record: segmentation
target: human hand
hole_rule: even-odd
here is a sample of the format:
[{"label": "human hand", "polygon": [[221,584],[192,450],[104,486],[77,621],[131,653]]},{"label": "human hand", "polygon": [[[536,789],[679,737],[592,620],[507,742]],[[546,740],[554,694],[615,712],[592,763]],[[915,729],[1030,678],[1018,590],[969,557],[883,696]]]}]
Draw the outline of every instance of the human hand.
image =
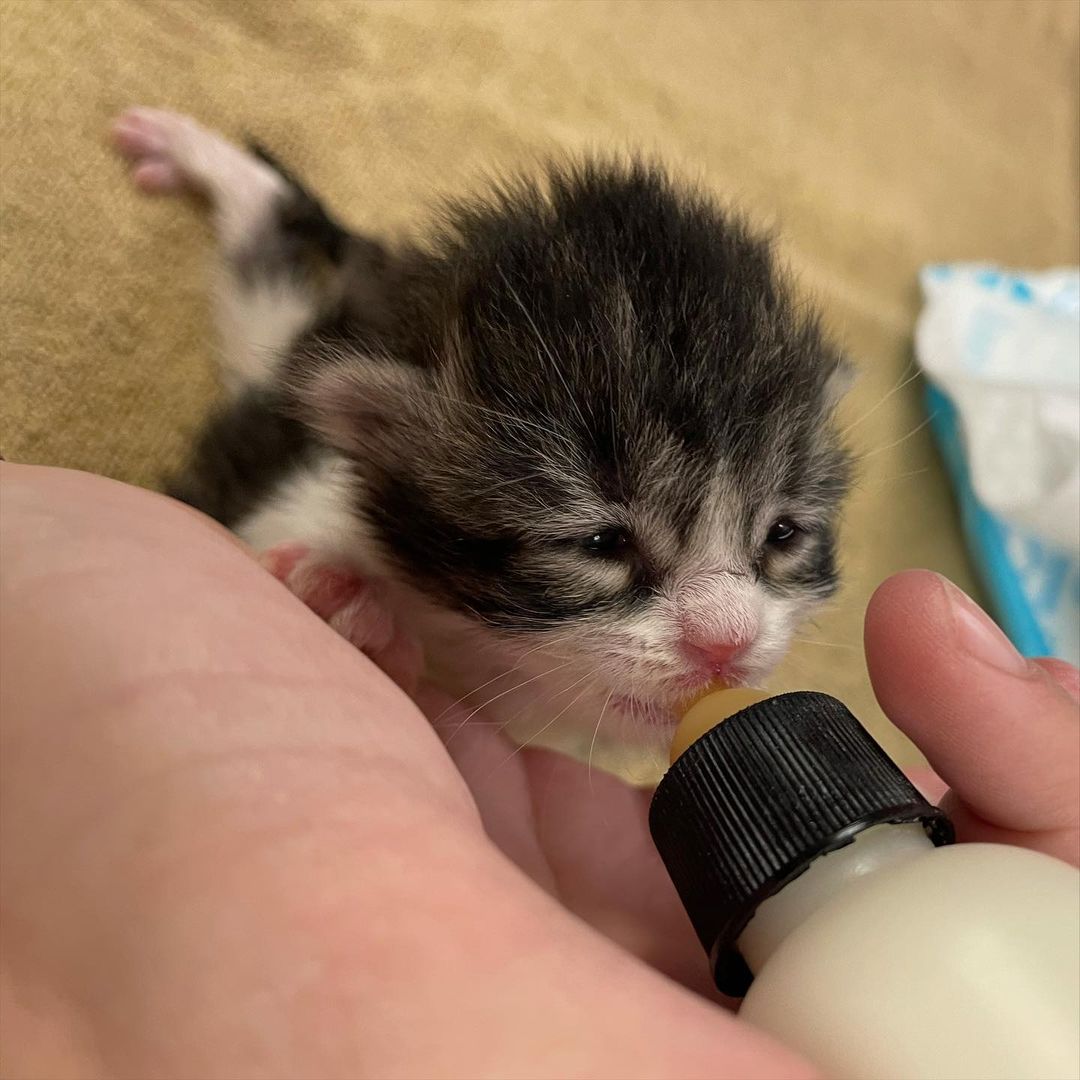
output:
[{"label": "human hand", "polygon": [[[514,867],[485,836],[473,799],[429,723],[393,684],[270,577],[231,536],[175,502],[85,474],[3,465],[3,516],[0,845],[2,855],[0,1015],[5,1077],[345,1077],[536,1076],[769,1078],[810,1076],[810,1067],[715,1005],[673,983],[592,929]],[[562,792],[561,761],[531,754],[516,788],[506,769],[504,840],[516,830],[541,860],[554,843],[554,819],[530,841],[525,804],[550,778]],[[597,776],[609,813],[637,819],[643,796]],[[631,847],[622,879],[650,872]],[[549,883],[560,896],[576,896],[577,882]]]},{"label": "human hand", "polygon": [[[4,468],[3,739],[3,998],[5,1076],[357,1076],[522,1075],[787,1077],[811,1070],[734,1018],[657,975],[633,953],[691,983],[707,967],[646,835],[644,795],[544,751],[516,751],[480,725],[450,744],[460,775],[420,714],[364,660],[257,569],[233,539],[178,505],[78,473]],[[922,575],[894,579],[874,601],[868,626],[868,657],[884,703],[968,801],[994,826],[1036,843],[1067,836],[1067,814],[1016,818],[1005,779],[1008,739],[990,740],[974,774],[964,769],[986,711],[962,706],[974,688],[946,677],[963,655]],[[1060,719],[1075,709],[1048,678],[1023,670],[1024,697]],[[1068,751],[1067,734],[1022,766],[1042,774]],[[513,870],[478,825],[477,806],[498,842],[546,891]],[[921,634],[929,635],[936,654],[902,653]],[[566,912],[570,908],[628,947],[620,949]],[[928,732],[918,727],[924,709],[938,710]],[[922,664],[928,679],[893,678]],[[431,711],[445,707],[430,690],[421,701]],[[958,731],[939,748],[945,723]]]}]

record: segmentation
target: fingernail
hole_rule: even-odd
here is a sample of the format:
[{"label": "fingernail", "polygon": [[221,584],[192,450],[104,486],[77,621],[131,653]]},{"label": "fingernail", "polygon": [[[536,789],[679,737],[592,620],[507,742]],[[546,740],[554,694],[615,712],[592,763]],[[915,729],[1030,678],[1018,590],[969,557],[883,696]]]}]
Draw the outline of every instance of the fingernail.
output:
[{"label": "fingernail", "polygon": [[983,610],[962,591],[946,579],[942,578],[945,593],[958,643],[977,660],[1010,674],[1027,674],[1029,667],[1027,660],[1018,652],[1003,632]]}]

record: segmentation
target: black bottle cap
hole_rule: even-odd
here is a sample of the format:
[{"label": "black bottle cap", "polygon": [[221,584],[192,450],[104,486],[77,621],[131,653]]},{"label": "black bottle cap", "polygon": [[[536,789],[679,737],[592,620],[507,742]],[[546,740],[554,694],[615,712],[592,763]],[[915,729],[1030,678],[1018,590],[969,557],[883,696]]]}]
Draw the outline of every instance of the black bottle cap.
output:
[{"label": "black bottle cap", "polygon": [[876,824],[920,822],[936,846],[953,842],[952,822],[924,798],[842,703],[823,693],[800,692],[773,697],[750,706],[711,729],[678,758],[657,787],[650,809],[650,829],[655,843],[711,962],[717,987],[727,995],[742,996],[753,978],[735,943],[760,904],[806,870],[816,858],[852,842],[859,832]]}]

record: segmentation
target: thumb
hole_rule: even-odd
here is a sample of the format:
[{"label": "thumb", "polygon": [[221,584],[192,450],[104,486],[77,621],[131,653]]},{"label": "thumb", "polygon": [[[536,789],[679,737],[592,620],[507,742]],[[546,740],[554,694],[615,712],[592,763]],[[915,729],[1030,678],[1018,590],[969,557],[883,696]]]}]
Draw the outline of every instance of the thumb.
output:
[{"label": "thumb", "polygon": [[865,629],[867,661],[876,695],[890,719],[914,741],[952,791],[950,798],[963,811],[956,824],[963,830],[964,813],[999,831],[1048,834],[1043,840],[1029,836],[1023,843],[1075,860],[1080,796],[1080,721],[1077,704],[1067,689],[1069,667],[1025,660],[989,618],[965,594],[943,578],[925,571],[910,571],[886,580],[869,603]]}]

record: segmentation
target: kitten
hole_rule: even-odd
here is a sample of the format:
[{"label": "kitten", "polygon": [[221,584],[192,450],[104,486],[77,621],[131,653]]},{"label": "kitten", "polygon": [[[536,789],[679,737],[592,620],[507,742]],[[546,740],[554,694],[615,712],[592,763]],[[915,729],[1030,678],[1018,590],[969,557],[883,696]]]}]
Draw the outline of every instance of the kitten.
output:
[{"label": "kitten", "polygon": [[[480,200],[451,203],[426,243],[393,249],[344,229],[299,182],[258,148],[250,152],[176,114],[137,108],[118,119],[114,136],[144,191],[202,191],[213,206],[221,259],[216,292],[229,397],[207,424],[175,494],[224,523],[260,550],[287,543],[284,578],[303,556],[309,569],[345,566],[377,586],[379,599],[350,636],[376,653],[391,648],[386,614],[422,642],[436,676],[527,736],[559,720],[592,735],[604,716],[616,739],[665,738],[678,703],[713,680],[758,684],[782,657],[798,624],[836,590],[835,525],[851,466],[830,421],[847,381],[847,365],[776,271],[768,244],[702,194],[676,186],[659,167],[643,163],[552,165],[543,177],[504,185]],[[370,619],[383,618],[379,645]]]}]

